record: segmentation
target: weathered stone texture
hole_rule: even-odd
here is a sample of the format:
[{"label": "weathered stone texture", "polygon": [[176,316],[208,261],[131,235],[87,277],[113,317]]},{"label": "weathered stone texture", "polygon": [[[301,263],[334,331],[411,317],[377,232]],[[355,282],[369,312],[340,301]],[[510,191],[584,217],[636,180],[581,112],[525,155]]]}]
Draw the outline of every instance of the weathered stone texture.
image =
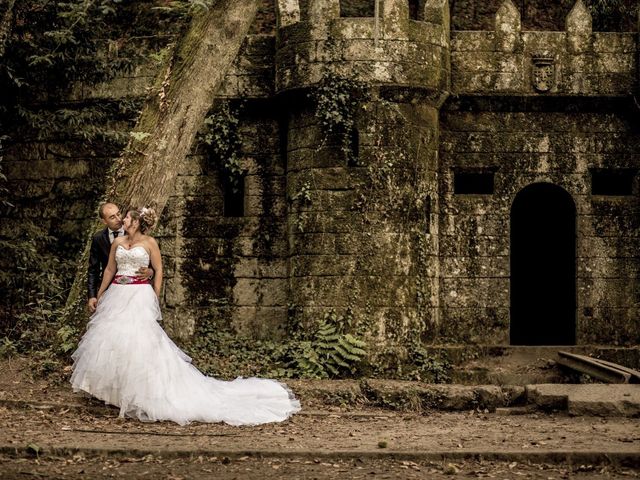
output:
[{"label": "weathered stone texture", "polygon": [[511,0],[506,0],[497,12],[494,32],[451,32],[451,55],[452,89],[456,92],[468,94],[484,94],[497,92],[527,94],[536,93],[536,57],[544,57],[549,59],[552,68],[545,74],[549,77],[548,93],[591,95],[619,95],[629,91],[634,85],[637,59],[632,46],[634,35],[630,33],[612,34],[592,31],[590,14],[581,0],[577,2],[567,18],[565,32],[521,32],[520,15]]},{"label": "weathered stone texture", "polygon": [[[218,94],[220,99],[246,99],[239,126],[241,164],[244,172],[243,217],[225,217],[222,171],[200,146],[195,145],[175,184],[175,190],[155,232],[162,248],[166,279],[164,297],[166,327],[175,337],[186,338],[211,325],[253,338],[283,338],[294,328],[310,329],[330,313],[353,315],[353,324],[374,344],[394,345],[416,341],[437,344],[508,344],[510,340],[511,208],[518,193],[533,183],[550,183],[568,191],[576,208],[576,296],[577,344],[637,345],[639,337],[640,209],[639,197],[640,137],[631,95],[639,78],[636,34],[592,31],[592,21],[581,0],[571,10],[554,6],[551,20],[531,19],[542,3],[505,1],[475,2],[473,18],[450,18],[445,0],[426,0],[417,20],[410,19],[406,0],[381,1],[380,18],[341,18],[339,0],[264,0],[260,20],[245,41]],[[0,222],[2,238],[14,236],[20,217],[36,219],[52,233],[69,238],[91,221],[104,176],[116,152],[91,151],[62,138],[12,144],[4,154],[3,167],[22,210]],[[358,159],[348,163],[337,136],[325,136],[307,94],[326,73],[363,81],[372,97],[357,111]],[[99,102],[142,95],[155,70],[152,63],[110,84],[74,89],[74,100]],[[593,195],[592,171],[602,169],[631,169],[632,195]],[[494,172],[493,194],[455,194],[454,175],[460,170]],[[484,31],[463,31],[462,26],[478,24],[483,13],[490,12]],[[471,8],[467,0],[454,5],[454,13]],[[125,120],[112,119],[123,132],[131,127]],[[549,25],[549,32],[532,27]],[[461,27],[450,32],[450,22]]]},{"label": "weathered stone texture", "polygon": [[[561,186],[571,194],[576,205],[577,247],[576,255],[578,314],[578,342],[630,343],[635,343],[640,334],[637,318],[639,261],[637,253],[640,222],[638,197],[634,195],[621,197],[595,196],[591,194],[591,167],[630,168],[638,164],[639,139],[629,128],[628,118],[624,114],[563,112],[507,111],[474,112],[445,109],[442,115],[441,173],[440,261],[444,285],[441,289],[443,311],[441,321],[443,328],[451,322],[459,323],[459,315],[452,314],[456,308],[492,306],[508,312],[510,207],[516,194],[526,185],[537,182],[550,182]],[[453,168],[469,168],[496,168],[494,195],[453,195]],[[501,338],[508,337],[508,322],[502,322]],[[484,341],[488,342],[497,332],[488,329]],[[482,332],[482,318],[476,318],[479,326],[477,332]],[[476,339],[483,337],[482,333],[476,333]]]},{"label": "weathered stone texture", "polygon": [[[303,87],[317,83],[325,73],[348,75],[354,74],[362,80],[376,84],[385,83],[422,86],[431,89],[446,89],[449,82],[449,65],[447,51],[449,43],[448,5],[444,2],[427,2],[425,21],[419,22],[409,20],[407,2],[387,0],[381,4],[380,16],[377,21],[373,18],[340,18],[339,2],[311,2],[300,7],[300,21],[289,22],[281,27],[276,58],[276,89],[280,91]],[[284,2],[280,6],[281,16],[288,18],[296,11]]]}]

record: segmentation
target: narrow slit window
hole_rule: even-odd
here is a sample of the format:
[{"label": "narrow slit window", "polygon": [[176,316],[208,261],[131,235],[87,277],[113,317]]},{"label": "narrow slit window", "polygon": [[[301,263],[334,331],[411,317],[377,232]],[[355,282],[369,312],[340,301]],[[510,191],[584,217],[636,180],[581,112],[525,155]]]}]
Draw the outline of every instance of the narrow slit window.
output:
[{"label": "narrow slit window", "polygon": [[409,18],[413,20],[423,21],[424,19],[422,12],[422,8],[424,8],[422,0],[409,0]]},{"label": "narrow slit window", "polygon": [[494,171],[454,171],[454,194],[461,194],[489,195],[494,193]]},{"label": "narrow slit window", "polygon": [[627,196],[633,194],[633,182],[636,171],[635,169],[593,169],[591,172],[591,181],[592,179],[591,191],[592,195],[615,196]]},{"label": "narrow slit window", "polygon": [[430,233],[431,208],[431,196],[427,195],[424,200],[424,217],[425,225],[424,229],[425,233]]},{"label": "narrow slit window", "polygon": [[235,181],[226,178],[223,182],[223,217],[243,217],[245,208],[244,207],[245,194],[244,177],[240,177]]},{"label": "narrow slit window", "polygon": [[359,131],[354,128],[351,133],[350,140],[350,149],[347,156],[347,166],[358,166],[359,162]]},{"label": "narrow slit window", "polygon": [[375,0],[340,0],[340,17],[374,17],[375,13]]}]

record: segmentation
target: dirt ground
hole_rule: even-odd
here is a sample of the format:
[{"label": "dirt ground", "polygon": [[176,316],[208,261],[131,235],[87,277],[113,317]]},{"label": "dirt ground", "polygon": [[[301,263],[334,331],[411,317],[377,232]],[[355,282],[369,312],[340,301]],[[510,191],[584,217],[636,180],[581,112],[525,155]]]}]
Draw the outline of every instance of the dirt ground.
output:
[{"label": "dirt ground", "polygon": [[234,427],[222,424],[193,424],[182,427],[168,422],[146,423],[117,417],[118,411],[86,396],[72,393],[67,384],[56,384],[31,377],[28,358],[0,361],[0,478],[217,478],[221,479],[244,478],[373,478],[533,478],[538,479],[581,478],[636,478],[640,476],[640,421],[629,418],[570,417],[562,413],[533,413],[509,416],[483,411],[419,413],[377,409],[354,405],[339,407],[324,404],[319,396],[314,394],[319,384],[308,381],[290,382],[301,398],[303,411],[286,422],[252,427]]},{"label": "dirt ground", "polygon": [[224,480],[241,479],[261,480],[282,479],[333,479],[337,478],[368,479],[376,478],[387,479],[397,478],[408,479],[454,479],[487,478],[510,479],[519,478],[551,480],[556,479],[625,479],[638,478],[638,472],[630,469],[608,466],[578,465],[570,467],[545,464],[535,464],[511,462],[473,461],[446,462],[356,459],[336,459],[329,461],[318,459],[273,459],[242,457],[235,459],[201,456],[188,459],[165,459],[158,457],[108,459],[104,458],[87,458],[77,455],[71,458],[23,459],[9,459],[0,455],[0,478],[13,479],[106,478],[142,478],[174,480],[208,478]]}]

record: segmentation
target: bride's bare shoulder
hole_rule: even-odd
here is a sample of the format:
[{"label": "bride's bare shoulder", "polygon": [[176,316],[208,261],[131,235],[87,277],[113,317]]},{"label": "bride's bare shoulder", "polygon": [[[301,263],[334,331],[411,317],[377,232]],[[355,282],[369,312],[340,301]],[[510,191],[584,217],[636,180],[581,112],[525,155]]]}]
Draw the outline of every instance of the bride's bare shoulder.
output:
[{"label": "bride's bare shoulder", "polygon": [[144,239],[144,242],[148,244],[150,247],[159,248],[158,244],[155,238],[151,236],[147,235]]}]

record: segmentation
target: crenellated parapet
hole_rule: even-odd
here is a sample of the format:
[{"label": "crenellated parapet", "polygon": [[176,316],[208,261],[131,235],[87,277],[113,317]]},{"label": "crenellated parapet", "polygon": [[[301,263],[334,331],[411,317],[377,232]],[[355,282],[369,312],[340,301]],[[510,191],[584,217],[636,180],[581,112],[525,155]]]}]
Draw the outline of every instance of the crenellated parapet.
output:
[{"label": "crenellated parapet", "polygon": [[512,0],[505,0],[496,15],[494,31],[454,31],[451,35],[451,54],[452,92],[459,94],[558,95],[609,96],[629,95],[632,91],[637,73],[636,33],[593,32],[591,15],[582,0],[577,0],[567,17],[565,31],[522,31],[519,11]]},{"label": "crenellated parapet", "polygon": [[449,67],[449,8],[447,0],[427,0],[416,20],[410,18],[407,0],[379,0],[374,17],[341,18],[339,0],[310,0],[304,3],[293,0],[278,0],[278,31],[276,61],[276,92],[307,87],[316,83],[326,74],[348,76],[373,85],[383,84],[415,87],[435,91],[447,91],[450,82]]}]

